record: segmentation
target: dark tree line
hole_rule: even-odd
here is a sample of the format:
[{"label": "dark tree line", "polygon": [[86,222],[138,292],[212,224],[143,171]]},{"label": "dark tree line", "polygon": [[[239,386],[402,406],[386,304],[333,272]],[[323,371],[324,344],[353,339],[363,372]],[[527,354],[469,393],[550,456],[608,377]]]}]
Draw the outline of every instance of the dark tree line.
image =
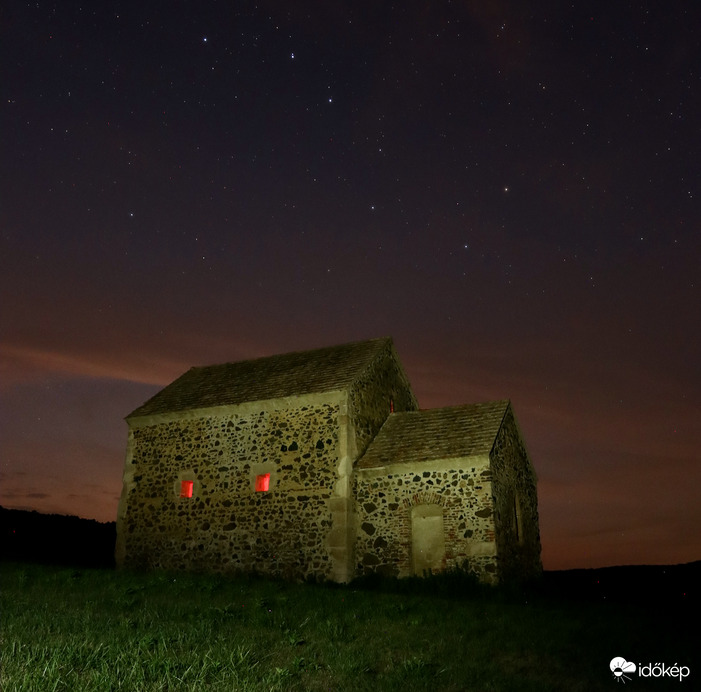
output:
[{"label": "dark tree line", "polygon": [[80,567],[113,567],[116,530],[116,523],[102,523],[73,516],[55,515],[0,507],[0,556],[2,560],[64,565]]}]

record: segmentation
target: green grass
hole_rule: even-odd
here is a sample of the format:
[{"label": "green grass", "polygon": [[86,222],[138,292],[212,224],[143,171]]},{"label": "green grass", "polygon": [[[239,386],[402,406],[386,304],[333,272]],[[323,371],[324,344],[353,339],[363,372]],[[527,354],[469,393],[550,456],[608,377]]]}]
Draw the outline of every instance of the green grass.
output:
[{"label": "green grass", "polygon": [[[4,691],[166,690],[479,690],[579,690],[616,689],[607,663],[618,654],[635,661],[693,661],[698,647],[680,632],[682,614],[641,605],[575,602],[540,594],[510,593],[437,579],[428,584],[398,583],[388,590],[274,582],[260,578],[156,573],[141,574],[7,563],[0,566],[0,684]],[[635,689],[666,689],[665,681],[636,680]]]}]

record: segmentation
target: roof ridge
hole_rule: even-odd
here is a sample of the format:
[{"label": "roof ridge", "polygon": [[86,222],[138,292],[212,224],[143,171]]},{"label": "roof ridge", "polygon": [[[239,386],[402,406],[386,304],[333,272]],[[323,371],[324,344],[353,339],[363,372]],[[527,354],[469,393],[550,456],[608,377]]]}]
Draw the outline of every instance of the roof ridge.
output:
[{"label": "roof ridge", "polygon": [[308,349],[303,349],[288,351],[281,353],[277,353],[238,360],[226,361],[205,365],[191,366],[187,372],[191,370],[214,368],[227,365],[234,365],[246,363],[252,363],[269,359],[279,358],[296,355],[310,354],[327,350],[333,350],[340,349],[351,346],[357,346],[370,343],[384,341],[392,342],[392,336],[385,337],[377,337],[369,339],[354,341]]},{"label": "roof ridge", "polygon": [[396,412],[397,414],[431,412],[445,411],[453,409],[457,409],[500,404],[505,406],[511,403],[510,399],[496,399],[460,404],[453,404],[446,406],[426,408],[421,408],[417,410]]},{"label": "roof ridge", "polygon": [[256,358],[202,366],[193,366],[128,415],[127,419],[158,414],[282,398],[289,396],[335,391],[348,386],[365,372],[370,363],[377,359],[385,348],[393,344],[391,336],[260,357]]}]

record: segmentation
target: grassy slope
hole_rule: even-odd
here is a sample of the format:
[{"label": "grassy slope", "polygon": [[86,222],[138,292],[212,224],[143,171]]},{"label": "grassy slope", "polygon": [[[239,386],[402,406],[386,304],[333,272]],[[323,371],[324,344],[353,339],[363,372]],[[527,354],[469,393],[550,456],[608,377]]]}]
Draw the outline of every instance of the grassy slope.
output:
[{"label": "grassy slope", "polygon": [[[404,594],[348,587],[290,584],[245,577],[230,579],[218,576],[147,574],[8,563],[0,567],[2,690],[38,690],[362,690],[611,690],[615,684],[607,665],[615,655],[642,662],[690,663],[698,653],[698,645],[682,633],[684,619],[695,620],[690,609],[635,604],[578,602],[541,594],[509,594],[438,580],[426,585],[394,585]],[[680,689],[694,683],[635,680],[635,689]]]}]

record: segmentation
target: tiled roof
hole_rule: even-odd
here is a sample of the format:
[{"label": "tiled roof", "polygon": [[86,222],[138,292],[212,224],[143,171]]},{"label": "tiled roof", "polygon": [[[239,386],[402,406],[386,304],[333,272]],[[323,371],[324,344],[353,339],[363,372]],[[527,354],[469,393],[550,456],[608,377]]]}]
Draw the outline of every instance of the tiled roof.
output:
[{"label": "tiled roof", "polygon": [[466,457],[486,454],[490,452],[509,405],[508,400],[456,406],[445,408],[403,412],[391,414],[358,463],[358,468],[371,468],[406,462],[416,462],[456,457]]},{"label": "tiled roof", "polygon": [[217,406],[264,400],[288,396],[337,390],[351,384],[382,351],[392,347],[391,337],[371,340],[301,352],[297,352],[226,364],[192,368],[130,414],[128,418]]}]

